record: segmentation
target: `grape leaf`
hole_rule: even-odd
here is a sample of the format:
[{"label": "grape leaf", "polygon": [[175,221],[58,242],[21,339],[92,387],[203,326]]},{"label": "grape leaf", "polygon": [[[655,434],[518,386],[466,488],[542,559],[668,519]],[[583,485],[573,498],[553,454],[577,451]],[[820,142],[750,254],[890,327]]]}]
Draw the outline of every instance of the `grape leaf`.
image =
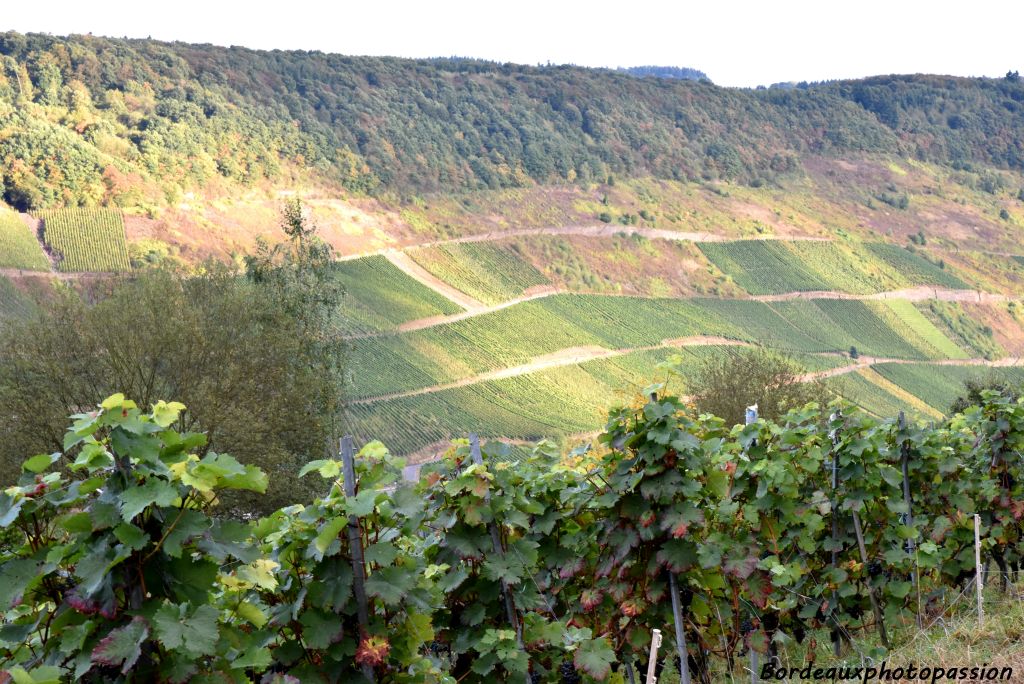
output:
[{"label": "grape leaf", "polygon": [[121,494],[120,512],[124,521],[130,521],[147,507],[153,504],[160,506],[171,506],[179,496],[177,488],[165,481],[156,478],[147,480],[143,485],[129,488]]},{"label": "grape leaf", "polygon": [[176,605],[166,601],[156,612],[153,617],[153,625],[156,636],[164,646],[170,650],[178,650],[193,658],[214,653],[218,637],[217,619],[218,615],[217,609],[209,605],[202,605],[190,612],[188,603]]},{"label": "grape leaf", "polygon": [[574,658],[574,663],[577,669],[582,670],[596,679],[603,680],[607,677],[610,671],[611,664],[616,661],[616,655],[605,638],[584,640],[577,647]]},{"label": "grape leaf", "polygon": [[23,462],[22,469],[38,474],[44,471],[61,457],[61,453],[57,452],[52,454],[41,454],[30,458]]},{"label": "grape leaf", "polygon": [[127,674],[135,664],[141,654],[141,645],[149,637],[149,626],[144,618],[137,616],[127,625],[113,630],[99,642],[92,652],[91,659],[97,663],[113,667],[121,666],[122,673]]},{"label": "grape leaf", "polygon": [[415,574],[403,568],[393,566],[380,569],[372,574],[366,581],[366,590],[369,595],[378,597],[388,605],[397,605],[414,585],[416,580]]},{"label": "grape leaf", "polygon": [[343,623],[341,617],[335,614],[308,608],[298,620],[303,626],[303,641],[308,648],[324,649],[343,638]]}]

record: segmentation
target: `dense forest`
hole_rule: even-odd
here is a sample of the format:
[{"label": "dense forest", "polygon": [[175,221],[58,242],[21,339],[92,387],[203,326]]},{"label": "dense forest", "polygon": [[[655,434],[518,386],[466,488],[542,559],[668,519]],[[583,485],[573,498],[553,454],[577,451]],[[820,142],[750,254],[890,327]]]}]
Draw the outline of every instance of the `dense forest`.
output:
[{"label": "dense forest", "polygon": [[212,182],[252,183],[300,170],[356,191],[407,195],[434,191],[604,180],[610,175],[651,175],[668,178],[726,178],[755,183],[798,170],[804,154],[897,153],[961,167],[977,164],[1024,169],[1024,85],[1012,74],[1000,79],[970,79],[935,76],[890,76],[788,89],[727,89],[705,81],[636,77],[625,73],[568,66],[532,67],[464,59],[415,60],[245,49],[84,36],[61,37],[0,33],[0,193],[6,202],[23,210],[65,205],[140,205],[165,203]]}]

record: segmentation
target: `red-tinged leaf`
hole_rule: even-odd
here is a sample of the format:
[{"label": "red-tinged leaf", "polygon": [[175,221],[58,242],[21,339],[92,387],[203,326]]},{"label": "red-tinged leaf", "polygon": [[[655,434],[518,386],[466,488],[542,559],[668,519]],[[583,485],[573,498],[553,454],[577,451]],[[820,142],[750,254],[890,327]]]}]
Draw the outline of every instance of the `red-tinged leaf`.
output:
[{"label": "red-tinged leaf", "polygon": [[603,595],[600,590],[592,589],[587,589],[582,591],[581,596],[581,606],[585,612],[589,612],[602,603]]},{"label": "red-tinged leaf", "polygon": [[141,647],[149,635],[148,622],[144,618],[136,616],[128,625],[113,630],[97,644],[91,655],[92,661],[103,665],[121,668],[122,673],[127,674],[135,664],[141,654]]},{"label": "red-tinged leaf", "polygon": [[368,637],[364,637],[360,643],[356,653],[355,660],[361,665],[368,665],[372,667],[378,667],[386,661],[390,649],[390,645],[386,637],[382,636],[372,636]]}]

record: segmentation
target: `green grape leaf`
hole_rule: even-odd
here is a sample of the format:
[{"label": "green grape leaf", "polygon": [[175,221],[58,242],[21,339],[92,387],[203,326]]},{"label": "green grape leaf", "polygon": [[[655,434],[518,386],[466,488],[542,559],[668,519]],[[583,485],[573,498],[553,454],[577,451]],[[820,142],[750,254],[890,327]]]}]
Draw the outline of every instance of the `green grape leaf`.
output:
[{"label": "green grape leaf", "polygon": [[5,611],[20,601],[26,589],[36,580],[39,569],[38,563],[31,559],[15,559],[4,561],[0,566],[0,610]]},{"label": "green grape leaf", "polygon": [[193,611],[189,611],[189,604],[185,603],[178,605],[166,601],[153,615],[153,625],[156,636],[168,650],[178,650],[193,658],[214,653],[218,637],[217,619],[219,612],[211,605],[201,605]]},{"label": "green grape leaf", "polygon": [[48,666],[39,666],[27,671],[20,667],[16,667],[0,672],[0,677],[4,674],[9,675],[11,681],[15,684],[60,684],[62,672],[59,667],[47,665]]},{"label": "green grape leaf", "polygon": [[169,518],[164,525],[166,536],[164,540],[163,551],[173,558],[181,555],[184,545],[191,539],[206,532],[211,526],[211,521],[206,515],[199,511],[191,510],[186,510],[179,514]]},{"label": "green grape leaf", "polygon": [[133,550],[141,550],[149,540],[148,535],[141,529],[129,523],[122,523],[113,530],[114,535],[121,543]]},{"label": "green grape leaf", "polygon": [[373,573],[366,581],[366,592],[371,596],[377,597],[389,605],[397,605],[413,587],[416,581],[416,574],[404,568],[392,566],[380,569]]},{"label": "green grape leaf", "polygon": [[577,647],[574,658],[574,663],[577,669],[582,670],[597,680],[603,680],[607,678],[610,671],[611,664],[617,661],[615,653],[605,638],[600,638],[582,641]]},{"label": "green grape leaf", "polygon": [[260,607],[255,604],[248,601],[242,601],[236,608],[235,612],[241,617],[259,629],[263,627],[268,622],[268,617]]},{"label": "green grape leaf", "polygon": [[[321,559],[326,555],[328,550],[337,539],[342,529],[347,525],[348,521],[345,517],[338,516],[326,522],[323,526],[313,542],[311,550],[315,550],[314,557]],[[331,555],[338,552],[335,550]]]},{"label": "green grape leaf", "polygon": [[340,640],[343,635],[343,623],[340,615],[314,609],[305,610],[298,621],[303,625],[303,640],[307,648],[324,649]]},{"label": "green grape leaf", "polygon": [[169,483],[159,479],[151,478],[142,485],[129,488],[121,494],[120,512],[124,521],[130,521],[149,506],[154,504],[162,507],[171,506],[180,497],[177,488]]},{"label": "green grape leaf", "polygon": [[61,457],[61,453],[59,453],[37,455],[24,461],[22,465],[23,470],[29,471],[36,474],[41,473],[54,463]]},{"label": "green grape leaf", "polygon": [[92,651],[91,658],[93,662],[113,667],[121,667],[122,673],[127,674],[132,668],[140,656],[142,643],[149,637],[149,627],[147,621],[140,616],[136,616],[128,625],[112,630],[106,637],[102,639]]},{"label": "green grape leaf", "polygon": [[27,499],[22,498],[15,501],[13,497],[5,493],[0,494],[0,528],[5,528],[10,526],[17,518],[21,508]]},{"label": "green grape leaf", "polygon": [[341,462],[333,459],[319,459],[308,462],[299,472],[299,477],[302,477],[315,470],[325,479],[330,479],[337,478],[341,471]]}]

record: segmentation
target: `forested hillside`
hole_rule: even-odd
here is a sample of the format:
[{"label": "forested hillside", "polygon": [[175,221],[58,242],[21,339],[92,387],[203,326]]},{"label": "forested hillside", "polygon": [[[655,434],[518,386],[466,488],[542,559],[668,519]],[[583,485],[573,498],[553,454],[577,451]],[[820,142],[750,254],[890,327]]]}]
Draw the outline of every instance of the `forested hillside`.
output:
[{"label": "forested hillside", "polygon": [[960,167],[976,165],[1024,169],[1024,85],[1011,75],[1004,79],[969,79],[933,76],[892,76],[787,89],[741,90],[722,88],[705,81],[634,77],[629,74],[564,66],[534,67],[461,59],[415,60],[244,49],[83,36],[62,37],[0,33],[0,182],[4,202],[25,211],[65,205],[151,205],[171,202],[192,189],[219,183],[249,184],[311,172],[316,179],[356,190],[403,194],[605,180],[610,175],[649,175],[673,179],[725,178],[758,184],[799,170],[806,155],[891,154]]}]

